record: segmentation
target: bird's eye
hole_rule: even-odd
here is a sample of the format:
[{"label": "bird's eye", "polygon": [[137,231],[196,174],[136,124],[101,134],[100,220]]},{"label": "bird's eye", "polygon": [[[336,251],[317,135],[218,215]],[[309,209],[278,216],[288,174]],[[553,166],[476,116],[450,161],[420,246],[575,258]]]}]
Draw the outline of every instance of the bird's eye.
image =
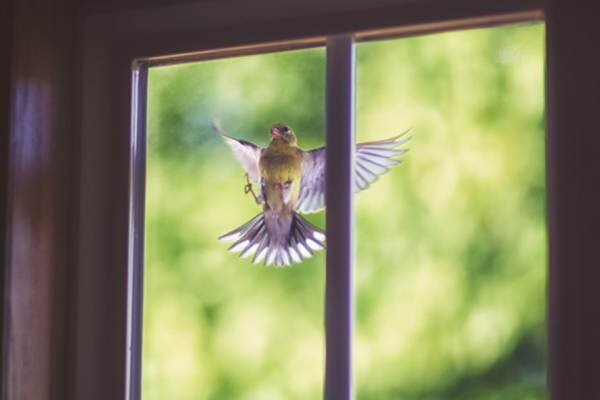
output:
[{"label": "bird's eye", "polygon": [[282,130],[285,134],[286,133],[289,131],[289,128],[285,126],[282,128]]}]

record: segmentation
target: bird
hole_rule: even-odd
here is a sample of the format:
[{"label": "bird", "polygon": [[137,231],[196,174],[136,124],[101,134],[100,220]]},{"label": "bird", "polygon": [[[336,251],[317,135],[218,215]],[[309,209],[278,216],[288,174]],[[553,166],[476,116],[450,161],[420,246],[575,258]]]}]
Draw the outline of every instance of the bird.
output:
[{"label": "bird", "polygon": [[[287,267],[309,258],[317,251],[325,248],[325,232],[307,221],[301,214],[317,212],[325,208],[325,147],[308,150],[301,149],[298,145],[296,134],[287,124],[273,124],[269,131],[270,141],[268,146],[261,147],[249,141],[232,137],[224,131],[218,120],[213,120],[213,128],[230,148],[246,173],[245,193],[251,193],[256,203],[262,206],[262,211],[243,225],[218,237],[223,241],[234,241],[228,249],[243,258],[253,255],[252,264],[263,262],[265,266]],[[397,158],[409,150],[403,147],[410,139],[405,132],[387,139],[356,144],[355,156],[354,192],[362,191],[392,167],[403,162]],[[257,184],[259,188],[258,194],[254,193],[253,184]]]}]

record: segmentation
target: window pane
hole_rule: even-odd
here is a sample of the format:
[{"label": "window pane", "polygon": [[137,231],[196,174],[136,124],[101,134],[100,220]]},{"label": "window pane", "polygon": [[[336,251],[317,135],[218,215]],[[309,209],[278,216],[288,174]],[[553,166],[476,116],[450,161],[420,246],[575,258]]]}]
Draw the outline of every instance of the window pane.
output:
[{"label": "window pane", "polygon": [[[324,257],[322,252],[300,265],[285,269],[265,268],[226,250],[229,244],[218,241],[217,237],[245,223],[260,211],[251,196],[244,194],[245,173],[228,147],[211,129],[212,118],[219,118],[230,135],[265,146],[269,141],[269,129],[273,123],[287,123],[296,131],[301,146],[309,148],[324,144],[324,49],[312,49],[157,68],[149,71],[148,148],[143,341],[143,396],[144,400],[165,399],[307,399],[320,397],[322,392]],[[313,224],[324,227],[324,219],[322,213],[306,216]]]},{"label": "window pane", "polygon": [[546,261],[544,159],[543,24],[532,24],[446,33],[413,38],[366,43],[358,45],[358,141],[386,138],[411,128],[410,152],[403,157],[405,161],[356,198],[357,241],[355,370],[358,399],[438,399],[442,400],[547,399],[545,384],[545,303]]}]

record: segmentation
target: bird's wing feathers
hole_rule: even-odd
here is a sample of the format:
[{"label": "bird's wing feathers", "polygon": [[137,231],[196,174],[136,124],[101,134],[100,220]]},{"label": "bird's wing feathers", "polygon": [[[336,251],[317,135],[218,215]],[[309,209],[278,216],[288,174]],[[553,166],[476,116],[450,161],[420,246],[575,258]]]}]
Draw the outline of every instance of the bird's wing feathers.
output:
[{"label": "bird's wing feathers", "polygon": [[302,175],[300,188],[300,192],[296,206],[297,211],[305,213],[316,212],[323,208],[325,204],[325,147],[315,149],[305,152],[302,164]]},{"label": "bird's wing feathers", "polygon": [[238,160],[247,173],[250,179],[255,182],[260,182],[259,160],[260,156],[263,149],[251,142],[234,138],[226,134],[224,130],[222,129],[218,120],[214,120],[213,123],[213,129],[222,137],[225,142],[231,149]]},{"label": "bird's wing feathers", "polygon": [[360,191],[366,189],[369,185],[377,180],[379,176],[389,172],[389,167],[400,164],[403,161],[396,159],[408,151],[406,148],[399,148],[411,139],[405,135],[407,132],[404,133],[389,139],[358,144],[355,155],[355,166],[354,187],[355,191]]},{"label": "bird's wing feathers", "polygon": [[260,180],[259,162],[260,155],[262,151],[262,148],[250,142],[243,140],[239,140],[228,136],[222,135],[223,139],[227,143],[242,166],[246,171],[252,181],[257,182]]},{"label": "bird's wing feathers", "polygon": [[[389,167],[400,164],[401,160],[396,159],[408,150],[400,147],[409,140],[405,132],[397,136],[389,139],[371,142],[359,143],[356,148],[354,170],[354,191],[357,192],[365,189],[381,175],[389,171]],[[325,147],[305,152],[303,163],[300,193],[296,207],[299,212],[307,213],[316,212],[325,207]]]}]

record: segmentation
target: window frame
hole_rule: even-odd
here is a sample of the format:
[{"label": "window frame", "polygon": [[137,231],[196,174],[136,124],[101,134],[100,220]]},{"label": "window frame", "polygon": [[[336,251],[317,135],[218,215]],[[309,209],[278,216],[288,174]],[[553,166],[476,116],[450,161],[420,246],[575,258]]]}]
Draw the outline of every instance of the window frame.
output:
[{"label": "window frame", "polygon": [[[86,217],[79,219],[77,264],[79,268],[75,285],[77,303],[74,320],[75,343],[74,398],[136,400],[140,397],[143,239],[145,151],[147,69],[152,66],[239,55],[326,45],[327,39],[353,31],[357,41],[362,41],[521,22],[544,19],[541,1],[480,2],[464,0],[449,9],[442,0],[434,0],[428,3],[399,4],[365,10],[329,12],[309,17],[290,18],[275,24],[261,23],[221,24],[209,29],[197,29],[192,18],[157,19],[153,12],[143,10],[132,13],[137,28],[132,29],[129,13],[103,14],[88,18],[84,24],[81,95],[81,157],[79,214]],[[336,384],[347,385],[344,393],[326,392],[326,399],[351,399],[350,374],[346,373]],[[186,13],[202,15],[202,10],[184,4],[173,6],[169,12],[176,16]],[[338,256],[330,257],[331,246],[327,258],[328,265],[334,263]],[[352,127],[342,129],[352,141]],[[349,162],[343,169],[349,174],[352,168]],[[338,119],[340,124],[348,120],[347,115]],[[327,229],[335,226],[328,218]]]}]

